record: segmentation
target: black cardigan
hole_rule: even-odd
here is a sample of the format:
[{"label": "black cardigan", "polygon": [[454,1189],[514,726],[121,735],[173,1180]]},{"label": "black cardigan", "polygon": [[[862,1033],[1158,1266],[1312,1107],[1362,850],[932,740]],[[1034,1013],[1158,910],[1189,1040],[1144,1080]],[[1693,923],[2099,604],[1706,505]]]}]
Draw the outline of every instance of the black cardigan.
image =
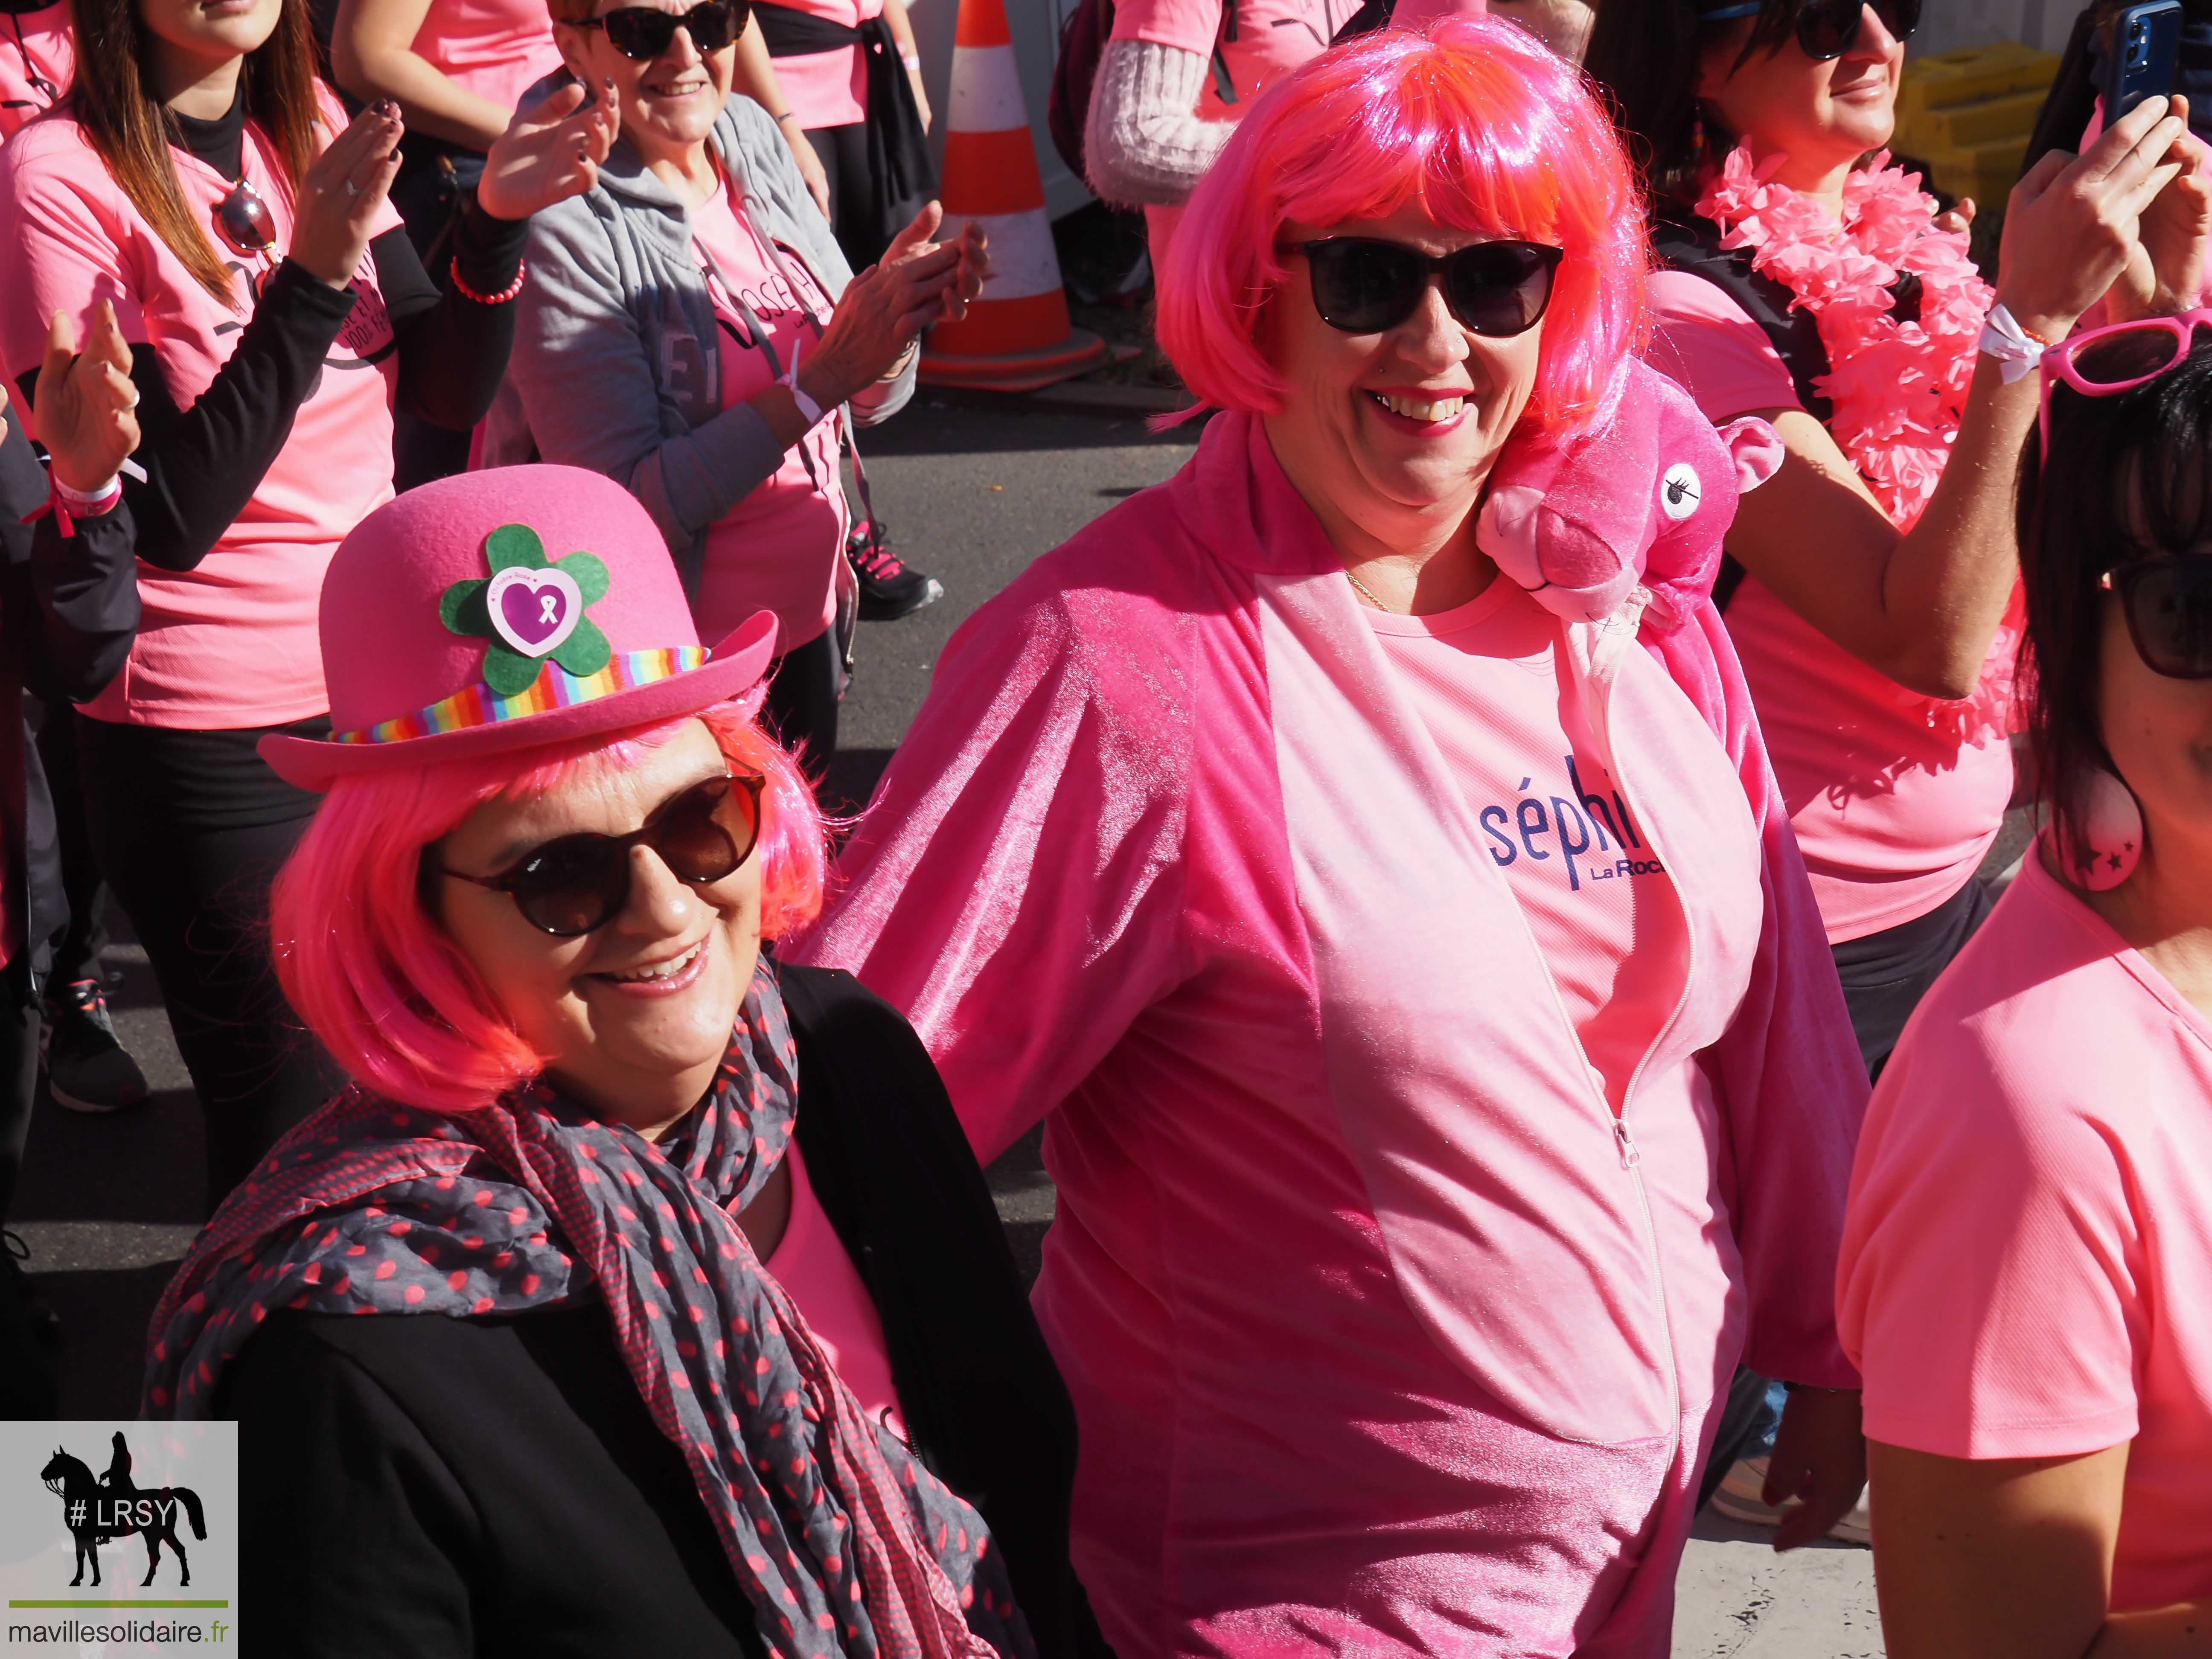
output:
[{"label": "black cardigan", "polygon": [[[215,1407],[241,1422],[242,1590],[274,1648],[307,1659],[504,1654],[757,1655],[753,1620],[678,1452],[653,1426],[597,1304],[499,1319],[273,1314],[225,1375]],[[1109,1655],[1067,1560],[1067,1516],[1076,1457],[1073,1408],[1033,1318],[982,1176],[926,1051],[902,1017],[845,973],[783,965],[779,970],[799,1056],[799,1139],[817,1194],[878,1309],[903,1416],[918,1455],[988,1518],[1042,1656]]]}]

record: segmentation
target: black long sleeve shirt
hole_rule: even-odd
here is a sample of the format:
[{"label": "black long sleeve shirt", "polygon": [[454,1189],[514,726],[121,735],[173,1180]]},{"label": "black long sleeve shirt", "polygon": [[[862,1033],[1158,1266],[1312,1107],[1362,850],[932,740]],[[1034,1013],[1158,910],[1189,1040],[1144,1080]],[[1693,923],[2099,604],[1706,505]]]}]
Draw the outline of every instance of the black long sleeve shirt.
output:
[{"label": "black long sleeve shirt", "polygon": [[[189,410],[178,408],[152,345],[132,347],[132,379],[140,393],[141,445],[134,458],[148,476],[124,480],[141,560],[169,571],[191,570],[244,510],[288,440],[298,410],[314,390],[327,356],[357,301],[354,289],[333,289],[288,258],[263,287],[229,359]],[[393,229],[371,241],[377,286],[392,328],[398,369],[397,409],[436,425],[465,431],[487,413],[505,371],[514,335],[514,307],[471,301],[449,279],[441,288],[423,268],[404,229]],[[500,222],[472,205],[458,229],[455,256],[468,289],[484,295],[505,290],[518,272],[528,222]],[[228,115],[213,122],[176,117],[185,147],[228,178],[241,176],[245,115],[242,97]],[[26,396],[35,376],[24,376]]]}]

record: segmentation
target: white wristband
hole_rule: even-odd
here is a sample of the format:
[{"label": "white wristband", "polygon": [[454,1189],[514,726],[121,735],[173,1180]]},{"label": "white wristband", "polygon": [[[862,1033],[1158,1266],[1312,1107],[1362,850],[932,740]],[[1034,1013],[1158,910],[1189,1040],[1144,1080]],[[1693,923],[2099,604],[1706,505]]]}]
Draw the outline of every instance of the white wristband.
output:
[{"label": "white wristband", "polygon": [[786,385],[810,430],[823,419],[823,408],[793,380],[787,380]]},{"label": "white wristband", "polygon": [[906,53],[902,55],[901,60],[904,68],[910,72],[919,71],[921,66],[921,60],[918,53]]},{"label": "white wristband", "polygon": [[2003,383],[2010,386],[2039,368],[2046,347],[2027,334],[2002,303],[1997,303],[1988,313],[1979,338],[1978,350],[1999,362]]},{"label": "white wristband", "polygon": [[70,486],[57,477],[49,479],[55,492],[68,507],[83,512],[106,504],[120,493],[120,476],[119,472],[91,491],[80,491]]}]

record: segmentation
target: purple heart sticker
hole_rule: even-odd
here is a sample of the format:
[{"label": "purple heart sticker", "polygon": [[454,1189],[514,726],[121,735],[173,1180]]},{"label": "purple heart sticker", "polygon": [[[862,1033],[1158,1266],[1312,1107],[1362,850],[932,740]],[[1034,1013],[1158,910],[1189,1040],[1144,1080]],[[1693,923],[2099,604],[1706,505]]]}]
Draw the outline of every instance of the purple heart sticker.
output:
[{"label": "purple heart sticker", "polygon": [[574,630],[582,615],[581,593],[573,579],[557,569],[511,568],[497,573],[485,598],[495,632],[512,647],[527,656],[543,658],[559,647]]},{"label": "purple heart sticker", "polygon": [[557,587],[549,586],[532,589],[519,583],[507,586],[501,597],[501,611],[511,629],[532,645],[538,645],[556,633],[566,615],[566,599]]}]

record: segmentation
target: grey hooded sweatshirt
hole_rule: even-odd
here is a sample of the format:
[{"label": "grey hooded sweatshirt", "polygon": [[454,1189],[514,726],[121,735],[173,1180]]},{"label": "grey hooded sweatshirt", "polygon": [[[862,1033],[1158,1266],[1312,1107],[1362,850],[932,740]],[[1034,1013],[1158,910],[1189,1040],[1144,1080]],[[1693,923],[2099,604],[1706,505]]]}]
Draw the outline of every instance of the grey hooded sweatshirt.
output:
[{"label": "grey hooded sweatshirt", "polygon": [[[592,191],[538,212],[532,220],[508,374],[487,422],[486,465],[543,461],[582,466],[612,477],[638,498],[659,526],[689,592],[696,592],[709,527],[780,468],[786,453],[761,416],[744,403],[722,408],[718,328],[684,203],[618,138]],[[834,302],[852,275],[772,118],[748,97],[732,94],[709,137],[764,234],[797,254]],[[854,425],[871,425],[895,413],[912,395],[913,361],[896,378],[871,386],[848,406]],[[525,105],[564,82],[565,71],[523,95]]]}]

